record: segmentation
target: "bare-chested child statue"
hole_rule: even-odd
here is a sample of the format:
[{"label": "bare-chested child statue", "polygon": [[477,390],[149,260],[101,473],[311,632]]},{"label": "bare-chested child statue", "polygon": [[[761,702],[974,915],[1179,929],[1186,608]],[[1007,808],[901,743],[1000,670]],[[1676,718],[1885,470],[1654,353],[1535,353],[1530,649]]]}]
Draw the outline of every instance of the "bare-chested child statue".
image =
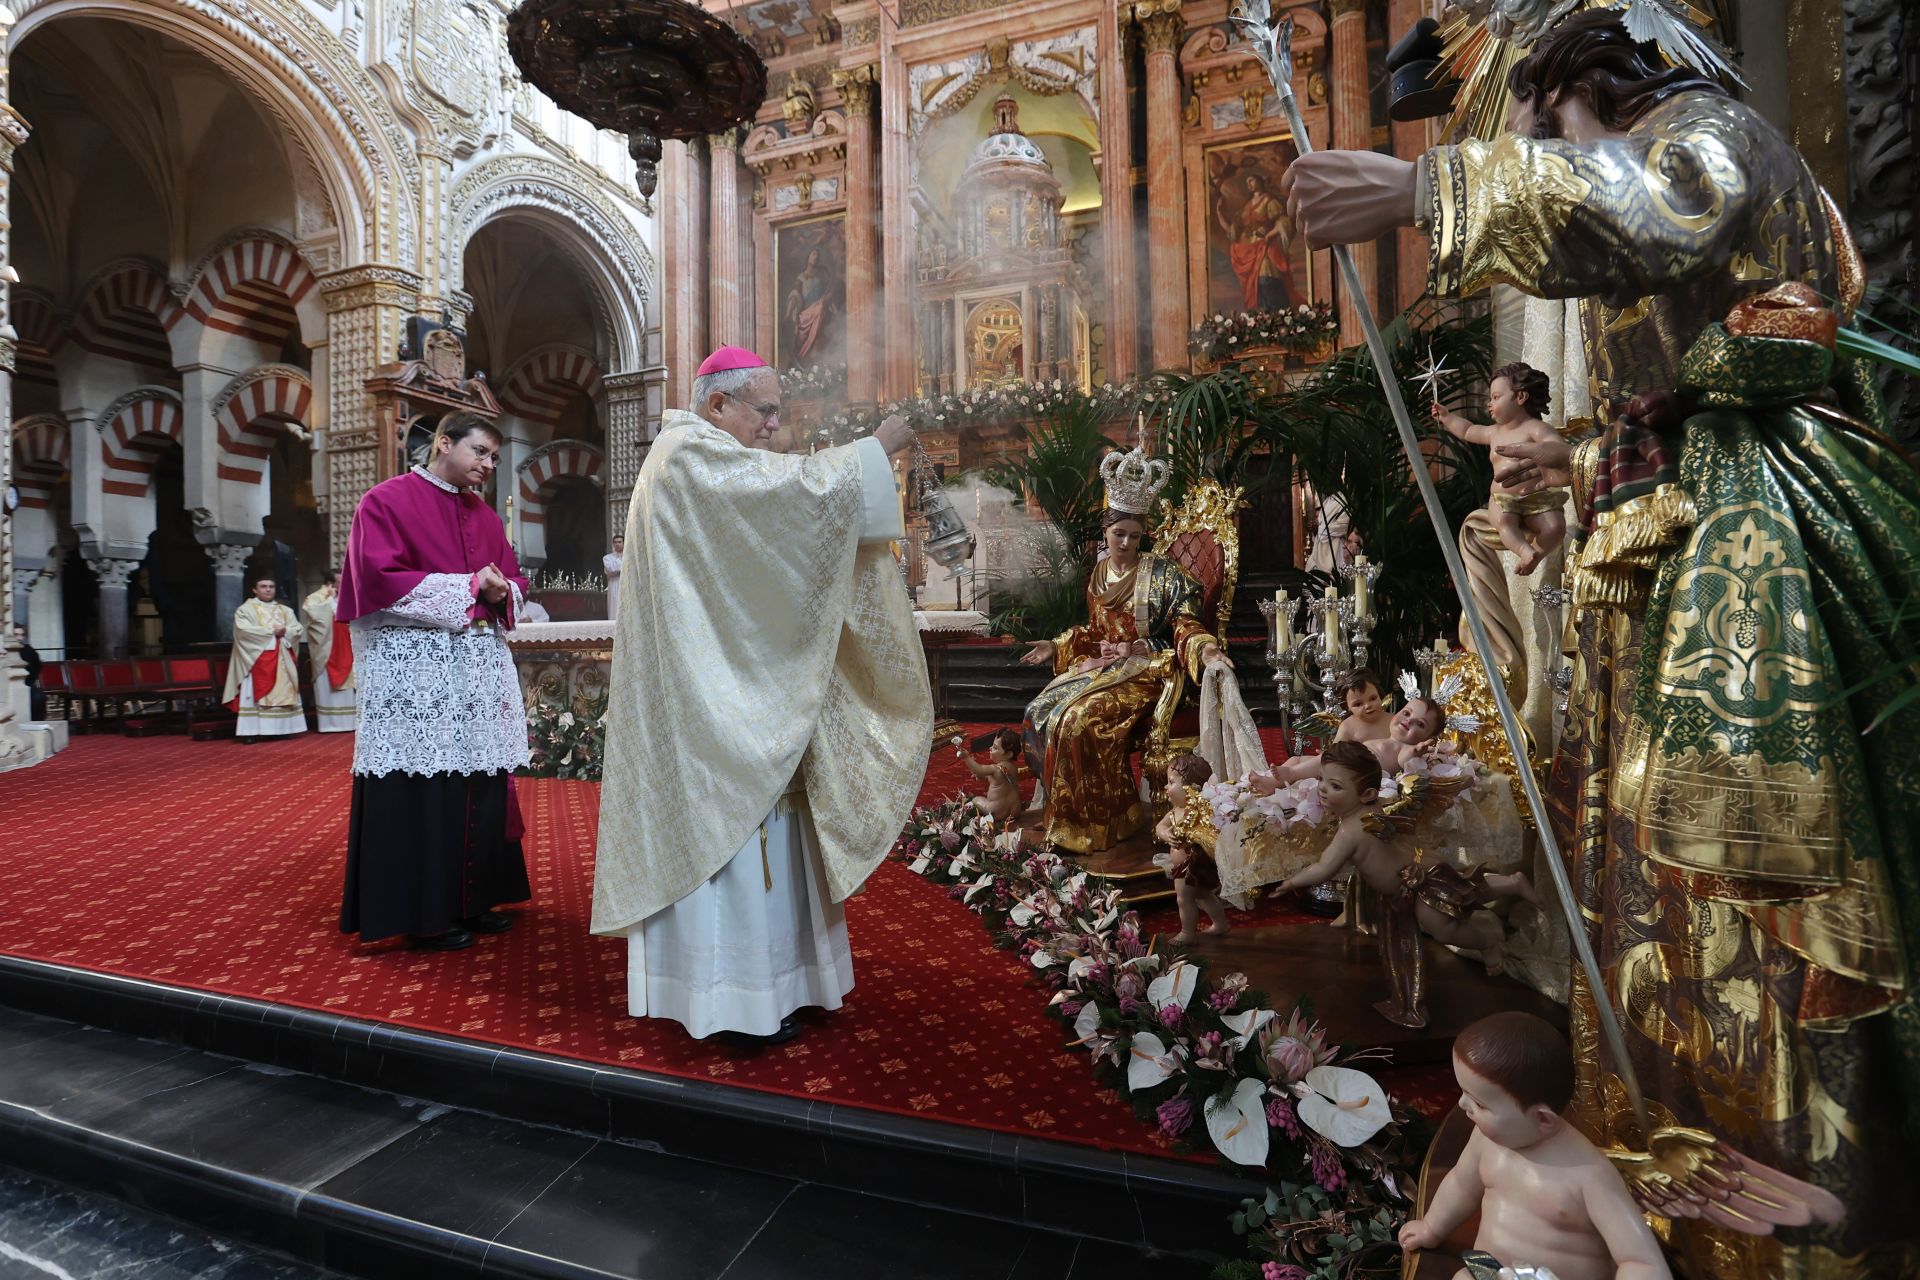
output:
[{"label": "bare-chested child statue", "polygon": [[1416,1027],[1426,1025],[1423,959],[1418,934],[1481,952],[1490,973],[1498,973],[1505,962],[1500,938],[1488,937],[1468,925],[1470,913],[1498,897],[1519,897],[1537,904],[1537,896],[1523,873],[1489,873],[1478,867],[1465,872],[1444,861],[1419,862],[1404,840],[1430,805],[1447,801],[1461,782],[1416,775],[1406,780],[1409,790],[1388,814],[1381,809],[1381,763],[1366,744],[1334,743],[1324,752],[1319,791],[1325,812],[1339,821],[1334,836],[1318,861],[1279,882],[1279,891],[1308,889],[1334,878],[1350,866],[1386,901],[1387,911],[1382,948],[1394,997],[1376,1007],[1393,1022]]},{"label": "bare-chested child statue", "polygon": [[[1431,408],[1433,419],[1452,436],[1496,450],[1502,446],[1559,442],[1560,436],[1541,419],[1549,408],[1550,382],[1546,374],[1520,361],[1497,369],[1490,383],[1489,411],[1493,420],[1490,425],[1478,425],[1434,402]],[[1516,574],[1530,575],[1542,559],[1561,544],[1565,535],[1564,506],[1569,496],[1567,489],[1545,489],[1527,495],[1513,492],[1496,480],[1492,487],[1490,507],[1502,544],[1517,557]]]},{"label": "bare-chested child statue", "polygon": [[1458,1161],[1433,1196],[1425,1216],[1403,1225],[1398,1240],[1408,1250],[1436,1248],[1478,1208],[1480,1220],[1475,1240],[1454,1280],[1492,1280],[1503,1267],[1545,1268],[1560,1280],[1670,1280],[1671,1273],[1654,1235],[1623,1178],[1607,1157],[1558,1114],[1571,1100],[1576,1076],[1569,1043],[1553,1026],[1533,1014],[1509,1010],[1480,1020],[1459,1033],[1453,1048],[1453,1067],[1462,1092],[1459,1107],[1475,1128]]},{"label": "bare-chested child statue", "polygon": [[[1405,705],[1388,720],[1387,733],[1379,737],[1369,735],[1356,740],[1336,738],[1335,744],[1361,745],[1375,756],[1384,775],[1397,776],[1414,757],[1424,755],[1430,758],[1452,751],[1451,743],[1442,743],[1438,735],[1447,725],[1447,715],[1437,700],[1424,694],[1410,697]],[[1270,795],[1278,786],[1310,777],[1320,777],[1328,755],[1298,755],[1266,771],[1250,774],[1248,781],[1255,791]]]},{"label": "bare-chested child statue", "polygon": [[1200,912],[1204,909],[1212,925],[1209,937],[1220,940],[1232,932],[1226,905],[1220,894],[1220,875],[1214,855],[1218,833],[1213,823],[1210,808],[1200,791],[1212,778],[1212,767],[1200,756],[1187,752],[1168,764],[1166,788],[1169,810],[1156,827],[1155,839],[1167,844],[1172,860],[1170,875],[1175,884],[1181,931],[1172,939],[1176,945],[1189,946],[1201,940],[1198,924]]},{"label": "bare-chested child statue", "polygon": [[962,740],[956,737],[953,741],[957,755],[976,779],[988,781],[986,795],[973,797],[971,804],[981,812],[1004,824],[1020,811],[1021,801],[1017,769],[1024,749],[1019,730],[1004,727],[995,733],[989,746],[989,764],[983,766],[968,753]]}]

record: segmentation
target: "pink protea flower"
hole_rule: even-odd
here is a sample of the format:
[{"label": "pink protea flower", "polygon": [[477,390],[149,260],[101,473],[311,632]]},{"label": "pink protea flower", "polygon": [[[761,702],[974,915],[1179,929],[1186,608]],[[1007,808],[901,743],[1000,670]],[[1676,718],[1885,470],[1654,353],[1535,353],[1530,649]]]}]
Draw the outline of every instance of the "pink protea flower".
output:
[{"label": "pink protea flower", "polygon": [[1264,1055],[1271,1078],[1278,1083],[1290,1085],[1302,1079],[1315,1065],[1311,1050],[1299,1039],[1284,1035],[1275,1038],[1267,1047]]},{"label": "pink protea flower", "polygon": [[1178,1138],[1191,1127],[1194,1117],[1194,1106],[1184,1098],[1176,1097],[1163,1102],[1156,1110],[1156,1117],[1161,1132],[1169,1138]]},{"label": "pink protea flower", "polygon": [[952,852],[960,847],[961,839],[959,833],[950,825],[941,825],[938,836],[942,848],[948,852]]},{"label": "pink protea flower", "polygon": [[1310,1275],[1305,1269],[1293,1264],[1285,1264],[1269,1261],[1262,1266],[1262,1280],[1310,1280]]}]

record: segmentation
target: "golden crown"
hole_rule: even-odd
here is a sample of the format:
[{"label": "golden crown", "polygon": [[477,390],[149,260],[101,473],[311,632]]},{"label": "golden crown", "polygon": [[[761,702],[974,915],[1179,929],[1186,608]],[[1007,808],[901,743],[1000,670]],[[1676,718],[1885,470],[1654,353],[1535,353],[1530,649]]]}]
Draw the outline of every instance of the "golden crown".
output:
[{"label": "golden crown", "polygon": [[1149,459],[1140,446],[1126,453],[1110,452],[1100,463],[1100,475],[1106,489],[1106,501],[1108,509],[1140,516],[1148,515],[1159,493],[1168,482],[1170,467],[1166,460],[1157,458]]}]

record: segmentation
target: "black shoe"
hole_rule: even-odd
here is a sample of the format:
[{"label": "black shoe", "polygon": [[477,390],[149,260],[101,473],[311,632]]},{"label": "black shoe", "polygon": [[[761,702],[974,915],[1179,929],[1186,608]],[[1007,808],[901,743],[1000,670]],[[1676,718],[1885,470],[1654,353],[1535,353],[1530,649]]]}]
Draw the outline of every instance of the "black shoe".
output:
[{"label": "black shoe", "polygon": [[477,934],[502,934],[514,926],[515,918],[511,914],[494,910],[490,910],[477,915],[463,919],[460,924],[466,929]]},{"label": "black shoe", "polygon": [[735,1048],[750,1050],[759,1050],[791,1041],[801,1033],[802,1027],[794,1018],[783,1018],[778,1029],[772,1034],[762,1035],[733,1031],[718,1032],[715,1038]]},{"label": "black shoe", "polygon": [[455,927],[437,935],[411,935],[410,942],[415,949],[434,951],[453,951],[469,948],[475,945],[476,939],[473,933],[464,928]]}]

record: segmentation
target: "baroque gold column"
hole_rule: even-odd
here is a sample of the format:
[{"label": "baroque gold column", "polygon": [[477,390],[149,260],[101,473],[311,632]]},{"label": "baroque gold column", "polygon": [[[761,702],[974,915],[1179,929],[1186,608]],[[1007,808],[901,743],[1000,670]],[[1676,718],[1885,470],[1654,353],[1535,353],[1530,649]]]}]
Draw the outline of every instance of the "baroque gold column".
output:
[{"label": "baroque gold column", "polygon": [[1103,265],[1106,276],[1106,330],[1105,363],[1107,377],[1119,383],[1135,376],[1138,360],[1138,306],[1137,249],[1134,229],[1131,114],[1127,107],[1127,11],[1119,6],[1103,5],[1097,33],[1100,100],[1104,104],[1100,121]]},{"label": "baroque gold column", "polygon": [[709,303],[708,336],[711,346],[752,344],[753,338],[746,303],[752,296],[744,278],[747,262],[743,249],[740,210],[740,148],[745,132],[736,127],[709,136],[710,161],[709,266],[708,295]]},{"label": "baroque gold column", "polygon": [[1181,144],[1181,100],[1177,50],[1185,29],[1178,0],[1138,0],[1133,9],[1145,50],[1149,259],[1153,363],[1160,369],[1188,367],[1188,313],[1185,214]]},{"label": "baroque gold column", "polygon": [[877,153],[873,130],[878,71],[872,64],[836,71],[832,81],[841,94],[847,120],[846,162],[846,258],[847,394],[851,403],[876,401],[880,396],[881,362],[875,327],[881,305],[877,271],[880,240]]},{"label": "baroque gold column", "polygon": [[[1373,146],[1366,41],[1365,0],[1331,0],[1331,14],[1332,142],[1337,149],[1368,150]],[[1378,250],[1374,242],[1352,244],[1352,259],[1369,303],[1377,307]],[[1342,288],[1340,303],[1340,341],[1345,346],[1364,341],[1356,304]]]},{"label": "baroque gold column", "polygon": [[328,470],[327,511],[331,557],[336,564],[344,558],[353,513],[361,496],[374,484],[397,473],[404,440],[396,435],[395,423],[380,420],[376,399],[365,384],[399,347],[407,315],[417,307],[422,281],[416,274],[393,267],[365,265],[330,273],[318,280],[328,313],[328,425],[325,456]]}]

